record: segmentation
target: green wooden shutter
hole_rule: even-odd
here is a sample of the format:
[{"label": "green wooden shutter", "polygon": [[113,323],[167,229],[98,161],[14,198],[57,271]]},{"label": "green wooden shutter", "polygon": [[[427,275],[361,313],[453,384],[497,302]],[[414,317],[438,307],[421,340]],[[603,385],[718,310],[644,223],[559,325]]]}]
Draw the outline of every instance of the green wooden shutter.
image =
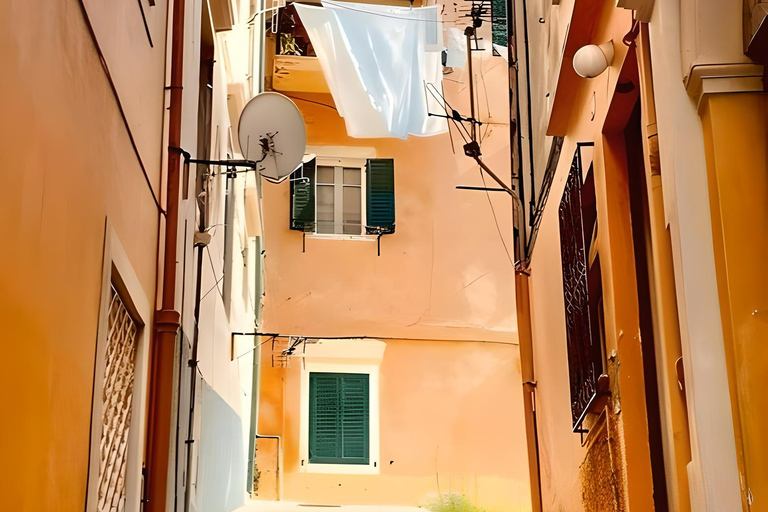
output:
[{"label": "green wooden shutter", "polygon": [[300,172],[294,174],[291,179],[290,186],[291,205],[290,206],[291,216],[290,229],[310,232],[315,230],[315,176],[316,158],[312,160],[303,164]]},{"label": "green wooden shutter", "polygon": [[310,373],[309,463],[356,464],[369,464],[369,375],[364,374]]},{"label": "green wooden shutter", "polygon": [[342,446],[340,417],[341,407],[339,380],[334,374],[310,373],[310,462],[320,462],[327,459],[335,459],[341,457]]},{"label": "green wooden shutter", "polygon": [[343,405],[341,417],[342,427],[342,457],[346,460],[353,460],[363,464],[369,464],[369,384],[368,375],[348,374],[341,378],[342,403]]},{"label": "green wooden shutter", "polygon": [[366,178],[367,201],[366,231],[370,234],[384,234],[395,233],[395,198],[394,175],[394,159],[370,159],[367,161]]}]

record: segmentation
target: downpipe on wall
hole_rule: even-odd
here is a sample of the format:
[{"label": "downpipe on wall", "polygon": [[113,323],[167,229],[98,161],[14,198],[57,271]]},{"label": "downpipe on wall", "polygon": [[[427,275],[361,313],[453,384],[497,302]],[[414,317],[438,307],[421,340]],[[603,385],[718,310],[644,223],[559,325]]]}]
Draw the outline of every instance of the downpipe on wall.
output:
[{"label": "downpipe on wall", "polygon": [[516,310],[518,329],[524,408],[524,415],[532,506],[533,512],[542,512],[540,469],[538,446],[537,421],[535,407],[535,395],[536,385],[533,358],[532,327],[530,314],[529,275],[527,271],[515,271]]},{"label": "downpipe on wall", "polygon": [[[190,368],[190,383],[188,429],[186,441],[187,448],[186,453],[186,462],[184,508],[185,512],[191,510],[191,477],[193,470],[192,444],[194,440],[196,390],[198,359],[200,308],[202,299],[201,293],[204,251],[209,241],[203,237],[198,238],[197,233],[206,233],[207,215],[209,196],[206,188],[203,203],[200,208],[200,217],[194,243],[197,250],[197,256],[194,304],[194,327],[192,347],[188,364]],[[203,176],[203,184],[207,183],[207,176]]]},{"label": "downpipe on wall", "polygon": [[163,272],[162,283],[161,308],[155,313],[155,333],[152,354],[147,450],[147,463],[145,512],[162,512],[166,509],[168,480],[174,382],[175,346],[180,325],[180,314],[176,309],[177,250],[180,189],[182,98],[185,0],[174,0],[171,25],[172,35],[171,45],[170,96],[168,129],[167,196],[164,250],[162,265]]}]

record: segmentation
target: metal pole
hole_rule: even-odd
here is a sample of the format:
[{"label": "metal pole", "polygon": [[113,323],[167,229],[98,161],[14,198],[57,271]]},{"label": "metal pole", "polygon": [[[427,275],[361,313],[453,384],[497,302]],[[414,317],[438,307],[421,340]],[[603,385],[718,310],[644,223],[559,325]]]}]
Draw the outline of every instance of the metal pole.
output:
[{"label": "metal pole", "polygon": [[474,120],[475,120],[474,87],[472,61],[472,37],[475,31],[474,27],[466,27],[465,32],[467,43],[467,62],[468,78],[470,99],[471,135],[472,141],[476,140],[476,128]]},{"label": "metal pole", "polygon": [[514,198],[519,201],[519,199],[515,191],[514,191],[507,185],[481,160],[479,156],[475,156],[473,157],[480,167],[493,179],[508,193]]}]

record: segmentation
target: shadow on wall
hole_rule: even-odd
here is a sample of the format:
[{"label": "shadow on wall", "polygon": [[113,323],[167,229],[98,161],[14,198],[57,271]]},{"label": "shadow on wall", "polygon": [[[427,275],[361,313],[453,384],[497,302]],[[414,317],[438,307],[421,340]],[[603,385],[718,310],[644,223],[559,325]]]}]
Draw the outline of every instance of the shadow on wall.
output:
[{"label": "shadow on wall", "polygon": [[245,451],[242,443],[243,435],[241,419],[231,407],[203,380],[202,387],[201,427],[197,483],[197,511],[218,511],[227,512],[235,509],[244,504],[247,481]]}]

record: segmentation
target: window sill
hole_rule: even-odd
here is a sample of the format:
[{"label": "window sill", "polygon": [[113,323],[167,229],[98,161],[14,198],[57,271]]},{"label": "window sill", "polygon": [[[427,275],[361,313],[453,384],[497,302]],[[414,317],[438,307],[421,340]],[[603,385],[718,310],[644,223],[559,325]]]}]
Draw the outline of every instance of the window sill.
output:
[{"label": "window sill", "polygon": [[583,435],[589,433],[589,430],[583,426],[585,420],[589,414],[594,414],[599,413],[608,402],[611,395],[609,388],[609,375],[601,374],[598,379],[596,392],[590,399],[588,403],[577,422],[573,425],[573,432]]},{"label": "window sill", "polygon": [[370,475],[379,474],[379,468],[372,463],[367,465],[361,464],[330,464],[310,463],[301,467],[302,472],[317,474],[347,474]]},{"label": "window sill", "polygon": [[377,235],[355,235],[333,234],[328,234],[306,233],[306,239],[311,240],[340,240],[363,241],[374,242],[378,239]]}]

